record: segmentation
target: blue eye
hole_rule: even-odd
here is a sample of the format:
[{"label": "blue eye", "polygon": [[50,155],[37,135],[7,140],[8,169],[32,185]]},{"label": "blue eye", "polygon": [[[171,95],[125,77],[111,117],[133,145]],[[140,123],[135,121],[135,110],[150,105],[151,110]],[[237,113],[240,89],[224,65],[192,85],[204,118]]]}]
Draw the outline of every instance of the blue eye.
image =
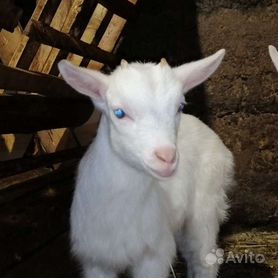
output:
[{"label": "blue eye", "polygon": [[185,103],[180,103],[178,110],[179,113],[183,112],[185,105]]},{"label": "blue eye", "polygon": [[119,119],[120,119],[124,118],[126,114],[125,113],[122,109],[118,108],[118,109],[113,110],[115,116]]}]

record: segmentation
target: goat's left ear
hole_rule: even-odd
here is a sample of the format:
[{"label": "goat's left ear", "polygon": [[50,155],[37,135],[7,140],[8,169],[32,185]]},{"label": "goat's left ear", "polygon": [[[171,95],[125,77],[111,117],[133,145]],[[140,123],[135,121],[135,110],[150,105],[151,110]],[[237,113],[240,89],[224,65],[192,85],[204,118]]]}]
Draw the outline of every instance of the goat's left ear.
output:
[{"label": "goat's left ear", "polygon": [[214,54],[210,56],[200,60],[189,63],[184,64],[175,68],[173,68],[174,72],[178,78],[182,83],[184,92],[186,92],[196,86],[203,82],[213,74],[220,64],[225,54],[225,50],[221,49]]},{"label": "goat's left ear", "polygon": [[278,72],[278,54],[277,50],[274,46],[270,45],[269,46],[269,54],[276,69]]}]

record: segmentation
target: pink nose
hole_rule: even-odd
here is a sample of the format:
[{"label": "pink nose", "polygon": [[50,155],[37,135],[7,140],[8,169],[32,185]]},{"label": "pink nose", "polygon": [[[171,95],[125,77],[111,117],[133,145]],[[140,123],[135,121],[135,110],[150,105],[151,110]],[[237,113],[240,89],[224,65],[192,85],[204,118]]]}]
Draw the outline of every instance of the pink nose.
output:
[{"label": "pink nose", "polygon": [[171,164],[175,162],[176,158],[176,149],[172,147],[161,147],[157,149],[156,149],[154,153],[157,158],[161,161],[165,163],[171,163]]}]

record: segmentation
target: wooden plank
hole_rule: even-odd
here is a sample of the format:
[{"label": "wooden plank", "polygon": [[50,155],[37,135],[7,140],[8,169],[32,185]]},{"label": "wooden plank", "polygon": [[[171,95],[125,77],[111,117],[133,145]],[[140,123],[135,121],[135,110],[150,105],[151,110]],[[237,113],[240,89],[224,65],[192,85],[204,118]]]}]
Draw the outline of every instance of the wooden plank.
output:
[{"label": "wooden plank", "polygon": [[[26,45],[22,54],[16,66],[26,69],[30,69],[36,71],[40,71],[39,66],[43,63],[47,56],[51,48],[41,45],[37,42],[31,41],[29,40]],[[60,24],[63,24],[65,17],[67,7],[70,5],[70,1],[65,1],[54,0],[50,1],[47,1],[43,7],[42,6],[42,11],[40,15],[39,20],[47,24],[50,24],[55,27],[59,28]],[[31,24],[32,16],[25,29],[25,33],[27,34]]]},{"label": "wooden plank", "polygon": [[127,0],[130,2],[135,5],[138,5],[139,1],[140,0]]},{"label": "wooden plank", "polygon": [[68,128],[62,128],[46,130],[41,130],[37,132],[40,141],[40,145],[41,145],[45,152],[50,153],[56,152],[57,151],[76,147],[77,145],[75,138],[72,133]]},{"label": "wooden plank", "polygon": [[8,161],[0,161],[0,179],[3,178],[14,175],[41,167],[46,166],[50,166],[53,164],[69,160],[81,158],[87,148],[88,147],[79,147],[71,149],[65,150],[50,154],[46,154],[35,157],[28,157],[10,160]]},{"label": "wooden plank", "polygon": [[7,65],[11,59],[17,47],[18,42],[21,41],[22,36],[23,36],[21,28],[18,25],[14,30],[14,32],[13,33],[6,31],[3,29],[0,33],[0,58],[3,63]]},{"label": "wooden plank", "polygon": [[94,59],[107,64],[114,65],[119,63],[119,59],[114,55],[108,52],[103,50],[100,48],[86,43],[80,40],[78,40],[71,36],[58,31],[52,28],[51,27],[40,22],[34,21],[29,34],[30,38],[39,42],[66,50],[85,57],[90,59]]},{"label": "wooden plank", "polygon": [[[85,32],[88,27],[90,23],[90,18],[94,11],[97,5],[97,1],[95,0],[84,0],[84,1],[81,7],[81,10],[77,15],[73,23],[68,30],[61,30],[62,32],[71,34],[73,36],[78,39],[81,39],[83,32]],[[76,55],[63,50],[60,50],[58,54],[53,62],[53,65],[49,72],[54,75],[59,75],[59,73],[57,65],[60,60],[65,59],[71,60],[71,57],[78,57],[76,62],[73,58],[72,62],[77,65],[79,65],[78,61],[81,59],[79,55]]]},{"label": "wooden plank", "polygon": [[110,11],[125,19],[130,20],[134,19],[137,15],[137,7],[129,1],[125,0],[99,0],[99,4],[100,3],[104,6]]},{"label": "wooden plank", "polygon": [[[31,62],[30,57],[34,57],[33,56],[36,52],[39,46],[39,45],[34,42],[29,43],[29,45],[27,45],[29,40],[28,36],[24,35],[21,42],[20,43],[8,65],[12,67],[16,67],[18,65],[23,68],[28,69],[29,65]],[[36,4],[36,7],[33,13],[31,18],[28,23],[24,31],[27,32],[27,31],[30,27],[31,23],[31,20],[37,20],[41,19],[43,21],[47,22],[53,17],[52,13],[54,9],[56,9],[57,4],[58,0],[53,1],[43,0],[38,0]],[[29,59],[29,62],[26,62],[25,59]]]},{"label": "wooden plank", "polygon": [[[107,13],[107,9],[98,3],[93,13],[85,30],[80,39],[82,41],[86,43],[91,44],[93,41],[95,37],[98,30],[102,23],[104,18],[105,18]],[[80,56],[75,54],[70,53],[67,58],[69,60],[74,64],[76,65],[80,65],[83,59],[84,58]]]},{"label": "wooden plank", "polygon": [[[59,6],[51,22],[50,26],[58,30],[61,30],[66,22],[68,17],[68,14],[73,11],[75,16],[70,16],[71,20],[73,21],[76,15],[79,11],[78,6],[79,8],[82,2],[83,1],[77,0],[75,0],[73,4],[72,1],[61,1]],[[49,55],[51,54],[52,48],[51,46],[45,45],[40,45],[38,50],[34,56],[33,55],[32,61],[29,68],[31,70],[42,72],[46,62],[49,60]],[[31,24],[30,29],[32,29],[32,25]],[[55,52],[59,51],[58,50],[57,48]]]},{"label": "wooden plank", "polygon": [[27,147],[29,144],[31,137],[31,135],[27,134],[1,134],[0,137],[0,159],[1,161],[18,158],[23,156]]},{"label": "wooden plank", "polygon": [[35,9],[33,13],[24,30],[27,34],[32,23],[32,20],[40,20],[48,24],[50,24],[53,17],[61,1],[62,0],[50,0],[52,1],[46,0],[37,0]]},{"label": "wooden plank", "polygon": [[[93,45],[99,46],[98,45],[108,26],[112,18],[113,14],[110,10],[109,12],[106,8],[107,11],[94,35],[93,39],[90,43]],[[97,61],[92,60],[85,58],[83,58],[81,63],[80,66],[87,67],[91,69],[97,70],[101,70],[101,69],[104,65],[104,64]]]},{"label": "wooden plank", "polygon": [[10,186],[4,188],[0,190],[0,207],[5,204],[13,200],[24,197],[25,194],[28,193],[39,190],[44,187],[53,184],[53,182],[58,182],[63,183],[68,179],[74,177],[76,169],[78,163],[75,161],[70,163],[66,166],[62,167],[47,174],[37,177],[31,179],[23,182],[19,182]]},{"label": "wooden plank", "polygon": [[13,133],[29,133],[41,130],[54,128],[71,127],[79,126],[88,120],[91,115],[93,110],[93,106],[90,100],[86,98],[50,98],[31,95],[17,95],[15,96],[0,96],[0,134]]},{"label": "wooden plank", "polygon": [[87,26],[92,15],[97,5],[97,0],[84,0],[83,5],[82,3],[81,9],[76,18],[71,28],[69,33],[73,36],[79,39],[80,39]]},{"label": "wooden plank", "polygon": [[[75,21],[77,16],[80,12],[80,7],[84,0],[79,0],[71,3],[71,6],[65,21],[62,27],[60,28],[61,32],[68,33],[71,29],[71,28]],[[41,71],[45,73],[50,73],[51,70],[58,55],[60,51],[60,50],[54,47],[53,47],[50,52],[45,62]],[[59,28],[55,27],[55,29],[59,30]]]},{"label": "wooden plank", "polygon": [[107,10],[107,12],[100,25],[96,32],[92,42],[94,45],[98,45],[108,26],[112,18],[113,14],[112,12]]},{"label": "wooden plank", "polygon": [[[107,22],[103,23],[103,30],[98,30],[98,34],[95,37],[94,42],[97,43],[100,48],[111,53],[114,49],[115,46],[118,41],[123,29],[126,24],[127,20],[115,14],[111,17],[111,11],[109,11],[110,14],[107,14]],[[97,69],[99,69],[103,66],[94,61],[90,61],[87,65],[88,68]],[[134,3],[138,2],[136,0],[132,0],[133,3]],[[86,62],[82,64],[86,66]],[[110,19],[108,16],[110,15]],[[134,6],[134,4],[131,4],[132,5]]]},{"label": "wooden plank", "polygon": [[99,44],[99,47],[104,50],[110,52],[112,51],[115,45],[117,40],[120,35],[123,28],[126,23],[126,20],[114,14]]},{"label": "wooden plank", "polygon": [[57,77],[45,74],[33,72],[21,69],[9,67],[2,64],[0,64],[0,88],[8,90],[19,91],[31,92],[35,92],[39,94],[51,97],[60,97],[81,98],[85,97],[79,94],[61,79]]}]

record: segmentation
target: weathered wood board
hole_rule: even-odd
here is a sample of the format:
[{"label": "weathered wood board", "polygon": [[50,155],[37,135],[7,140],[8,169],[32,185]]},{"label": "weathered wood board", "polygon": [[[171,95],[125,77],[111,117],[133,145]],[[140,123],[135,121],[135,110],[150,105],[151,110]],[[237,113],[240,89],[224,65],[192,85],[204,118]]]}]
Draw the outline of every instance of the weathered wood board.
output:
[{"label": "weathered wood board", "polygon": [[[22,30],[19,25],[12,34],[4,30],[0,31],[0,47],[3,46],[0,50],[0,58],[5,65],[12,67],[18,67],[27,70],[39,72],[47,74],[58,75],[57,64],[61,59],[67,59],[76,65],[80,65],[97,70],[100,70],[108,60],[89,59],[80,53],[74,54],[64,49],[60,49],[55,45],[49,45],[45,40],[40,44],[38,37],[34,36],[34,22],[39,22],[39,26],[48,26],[58,33],[68,35],[69,38],[73,38],[85,44],[91,45],[91,48],[97,48],[105,52],[113,53],[122,31],[127,21],[135,16],[137,12],[135,4],[138,0],[119,0],[115,1],[107,0],[96,1],[92,0],[51,0],[38,0],[34,11],[26,27]],[[79,127],[75,130],[74,139],[71,132],[68,131],[66,127],[60,129],[40,131],[38,133],[42,147],[46,152],[54,152],[59,149],[76,146],[76,139],[78,139],[80,144],[87,144],[95,133],[100,116],[98,112],[94,112],[88,121],[84,125]],[[20,145],[18,150],[15,149],[16,144],[10,144],[9,141],[14,142],[14,138],[24,136],[19,134],[6,134],[1,147],[10,153],[10,158],[19,157],[23,155],[28,144],[28,136],[24,134],[26,145]],[[4,90],[0,88],[0,94],[4,94]],[[0,153],[0,159],[6,159],[7,155],[1,157]],[[5,144],[13,147],[6,148]],[[113,59],[112,53],[110,58]]]}]

